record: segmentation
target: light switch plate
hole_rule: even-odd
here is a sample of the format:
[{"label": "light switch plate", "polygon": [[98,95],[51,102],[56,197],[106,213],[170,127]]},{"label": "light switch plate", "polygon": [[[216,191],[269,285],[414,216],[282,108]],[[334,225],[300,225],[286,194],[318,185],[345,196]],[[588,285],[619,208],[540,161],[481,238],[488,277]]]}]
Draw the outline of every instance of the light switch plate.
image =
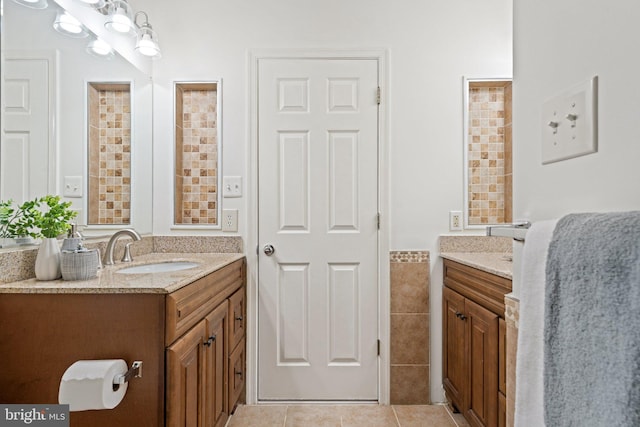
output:
[{"label": "light switch plate", "polygon": [[242,177],[238,176],[223,176],[223,197],[228,198],[236,198],[242,196]]},{"label": "light switch plate", "polygon": [[82,176],[65,176],[63,186],[64,184],[63,195],[64,197],[73,198],[82,198],[83,194]]},{"label": "light switch plate", "polygon": [[542,107],[541,123],[542,131],[542,164],[547,164],[597,152],[597,75],[591,79],[575,86],[563,93],[545,102]]}]

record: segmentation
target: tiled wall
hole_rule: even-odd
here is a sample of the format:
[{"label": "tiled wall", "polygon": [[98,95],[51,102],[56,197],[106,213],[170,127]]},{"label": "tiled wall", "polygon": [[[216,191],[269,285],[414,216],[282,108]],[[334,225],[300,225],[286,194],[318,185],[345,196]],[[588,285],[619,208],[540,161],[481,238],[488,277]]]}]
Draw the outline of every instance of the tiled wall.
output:
[{"label": "tiled wall", "polygon": [[391,301],[391,404],[430,404],[429,371],[430,366],[429,327],[429,286],[430,282],[429,253],[425,251],[395,251],[390,253]]},{"label": "tiled wall", "polygon": [[216,83],[182,83],[176,85],[176,169],[175,210],[174,215],[176,224],[201,224],[214,225],[218,224],[217,187],[218,177],[217,165],[218,159],[217,102],[218,92]]},{"label": "tiled wall", "polygon": [[130,224],[131,187],[131,126],[130,85],[117,83],[88,83],[89,130],[89,155],[88,224]]},{"label": "tiled wall", "polygon": [[[511,116],[510,112],[511,102],[511,82],[469,82],[469,124],[468,147],[469,195],[468,218],[471,225],[504,223],[510,221],[511,204],[510,199],[511,161],[507,162],[506,131],[507,133],[506,121],[509,121],[508,131],[511,135]],[[511,157],[511,139],[509,135],[508,157]],[[509,189],[506,188],[507,174],[507,167],[509,171]]]}]

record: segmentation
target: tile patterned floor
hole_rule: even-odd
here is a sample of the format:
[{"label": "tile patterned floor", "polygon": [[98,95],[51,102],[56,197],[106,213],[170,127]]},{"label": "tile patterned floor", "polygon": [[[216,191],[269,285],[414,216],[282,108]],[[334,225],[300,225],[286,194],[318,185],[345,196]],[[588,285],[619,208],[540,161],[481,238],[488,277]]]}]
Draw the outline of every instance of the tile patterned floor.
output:
[{"label": "tile patterned floor", "polygon": [[227,423],[227,427],[465,427],[469,426],[460,414],[452,414],[447,406],[441,405],[397,405],[389,406],[367,405],[250,405],[238,407],[235,413]]}]

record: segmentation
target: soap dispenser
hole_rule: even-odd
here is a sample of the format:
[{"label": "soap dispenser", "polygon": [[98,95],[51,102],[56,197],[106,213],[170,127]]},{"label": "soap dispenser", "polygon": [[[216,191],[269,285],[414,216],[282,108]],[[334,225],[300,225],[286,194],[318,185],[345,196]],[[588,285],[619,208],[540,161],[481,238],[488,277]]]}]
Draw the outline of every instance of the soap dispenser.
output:
[{"label": "soap dispenser", "polygon": [[67,238],[64,239],[61,250],[72,251],[76,251],[82,247],[82,236],[78,230],[77,232],[77,224],[71,222],[71,226],[68,231]]}]

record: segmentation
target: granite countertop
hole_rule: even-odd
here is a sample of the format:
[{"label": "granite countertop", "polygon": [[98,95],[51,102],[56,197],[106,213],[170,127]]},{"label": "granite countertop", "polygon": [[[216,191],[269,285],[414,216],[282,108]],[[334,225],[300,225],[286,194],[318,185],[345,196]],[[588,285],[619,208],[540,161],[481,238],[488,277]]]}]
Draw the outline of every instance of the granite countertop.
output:
[{"label": "granite countertop", "polygon": [[490,273],[512,280],[512,273],[513,265],[511,259],[511,253],[497,252],[444,252],[439,255],[443,258],[448,259]]},{"label": "granite countertop", "polygon": [[[151,253],[149,254],[136,256],[132,262],[128,263],[115,262],[117,264],[100,269],[96,278],[88,280],[72,281],[57,280],[53,281],[38,281],[34,278],[0,285],[0,293],[76,293],[80,294],[95,293],[160,293],[164,294],[173,292],[215,271],[244,257],[241,253]],[[197,262],[199,266],[189,269],[169,272],[136,274],[121,274],[116,271],[131,266],[170,261],[184,261]]]}]

